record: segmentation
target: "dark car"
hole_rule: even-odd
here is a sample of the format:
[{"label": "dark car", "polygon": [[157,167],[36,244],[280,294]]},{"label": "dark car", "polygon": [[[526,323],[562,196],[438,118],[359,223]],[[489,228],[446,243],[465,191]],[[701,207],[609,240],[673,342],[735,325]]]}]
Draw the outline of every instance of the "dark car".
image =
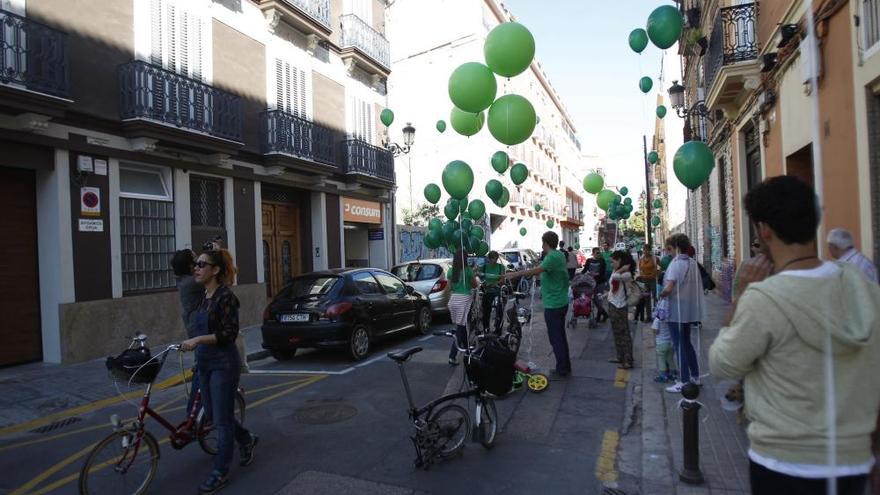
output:
[{"label": "dark car", "polygon": [[400,332],[414,329],[422,333],[429,332],[431,312],[428,300],[392,274],[378,269],[362,268],[358,269],[344,268],[306,274],[296,277],[276,295],[264,311],[262,330],[263,345],[278,361],[291,359],[298,348],[344,348],[354,360],[361,360],[369,354],[372,341]]}]

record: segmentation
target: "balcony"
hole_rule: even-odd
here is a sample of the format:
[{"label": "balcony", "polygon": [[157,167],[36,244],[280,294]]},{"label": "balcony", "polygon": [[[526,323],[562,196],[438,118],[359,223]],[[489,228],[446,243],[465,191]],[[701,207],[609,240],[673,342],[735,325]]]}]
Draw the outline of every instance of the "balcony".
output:
[{"label": "balcony", "polygon": [[747,80],[756,85],[761,65],[758,59],[759,48],[757,38],[757,24],[758,4],[754,2],[735,6],[720,8],[713,25],[709,40],[708,50],[703,60],[704,66],[705,87],[708,88],[706,102],[709,108],[721,107],[736,108],[745,94]]},{"label": "balcony", "polygon": [[199,81],[142,61],[132,61],[119,67],[120,98],[120,116],[129,134],[135,136],[161,139],[180,140],[180,136],[176,129],[188,131],[187,136],[183,136],[185,143],[189,144],[195,136],[201,135],[211,140],[224,140],[233,145],[242,145],[242,105],[239,97]]},{"label": "balcony", "polygon": [[344,172],[350,176],[362,176],[371,181],[377,181],[382,185],[393,184],[395,180],[393,155],[389,151],[357,139],[348,139],[342,143],[345,157]]},{"label": "balcony", "polygon": [[66,49],[66,34],[27,18],[4,10],[0,10],[0,88],[0,100],[6,102],[6,89],[10,90],[9,97],[13,102],[13,106],[26,108],[28,103],[46,103],[60,99],[67,100],[69,92],[68,63]]},{"label": "balcony", "polygon": [[263,153],[268,156],[279,157],[284,156],[291,157],[318,164],[324,167],[337,168],[335,159],[334,146],[334,132],[330,129],[315,123],[307,119],[278,110],[273,110],[263,113]]},{"label": "balcony", "polygon": [[388,40],[359,17],[353,14],[347,14],[340,17],[342,29],[341,36],[342,57],[350,64],[349,60],[364,66],[366,71],[387,76],[390,71],[390,48]]},{"label": "balcony", "polygon": [[330,0],[258,0],[259,7],[272,25],[282,20],[297,29],[307,34],[319,34],[325,37],[331,33],[332,29],[330,20],[331,16]]}]

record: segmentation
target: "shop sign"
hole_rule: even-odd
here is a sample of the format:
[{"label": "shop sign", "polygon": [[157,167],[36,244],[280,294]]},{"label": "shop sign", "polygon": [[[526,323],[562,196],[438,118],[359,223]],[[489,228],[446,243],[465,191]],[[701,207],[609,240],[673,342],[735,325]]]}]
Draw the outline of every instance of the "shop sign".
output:
[{"label": "shop sign", "polygon": [[342,197],[343,207],[343,220],[346,222],[352,222],[378,224],[382,224],[381,204],[377,202],[367,201],[345,197]]}]

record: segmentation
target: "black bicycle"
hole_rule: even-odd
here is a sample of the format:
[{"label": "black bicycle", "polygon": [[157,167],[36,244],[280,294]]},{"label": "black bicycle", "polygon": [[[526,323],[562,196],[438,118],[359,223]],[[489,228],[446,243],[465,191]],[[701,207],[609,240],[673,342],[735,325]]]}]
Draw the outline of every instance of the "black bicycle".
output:
[{"label": "black bicycle", "polygon": [[[478,442],[488,449],[492,447],[496,437],[498,425],[497,413],[494,401],[484,387],[477,383],[480,373],[475,371],[480,365],[480,357],[475,354],[477,346],[467,346],[458,350],[464,354],[467,380],[470,387],[466,390],[442,396],[421,407],[416,407],[405,370],[404,364],[415,354],[422,351],[423,347],[415,347],[395,353],[388,353],[388,357],[398,364],[409,406],[409,417],[413,424],[415,432],[411,437],[416,451],[415,467],[428,470],[435,461],[452,457],[462,452],[469,434],[472,442]],[[459,399],[466,399],[473,397],[475,403],[473,428],[468,410],[453,402]],[[445,336],[455,338],[453,332],[433,332],[437,336]],[[478,340],[478,344],[492,337],[482,336]]]}]

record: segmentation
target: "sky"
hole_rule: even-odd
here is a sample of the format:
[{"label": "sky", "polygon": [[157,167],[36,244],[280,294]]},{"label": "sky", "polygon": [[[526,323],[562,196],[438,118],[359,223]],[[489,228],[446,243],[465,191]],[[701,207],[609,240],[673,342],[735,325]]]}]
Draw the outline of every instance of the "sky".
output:
[{"label": "sky", "polygon": [[[663,91],[669,111],[665,117],[669,192],[670,227],[684,220],[686,191],[675,178],[671,165],[673,155],[682,142],[682,122],[671,109],[666,91],[674,79],[679,79],[679,58],[676,45],[665,51],[665,82],[659,83],[662,50],[650,44],[640,56],[628,47],[628,35],[635,28],[644,26],[651,11],[658,6],[670,2],[639,0],[600,1],[596,0],[503,0],[505,5],[534,35],[536,42],[536,56],[574,121],[584,152],[592,166],[602,167],[606,173],[606,182],[615,186],[627,186],[636,198],[645,186],[642,145],[642,136],[647,134],[649,148],[654,131],[657,91]],[[643,75],[654,78],[654,88],[647,96],[638,89],[638,81]]]}]

